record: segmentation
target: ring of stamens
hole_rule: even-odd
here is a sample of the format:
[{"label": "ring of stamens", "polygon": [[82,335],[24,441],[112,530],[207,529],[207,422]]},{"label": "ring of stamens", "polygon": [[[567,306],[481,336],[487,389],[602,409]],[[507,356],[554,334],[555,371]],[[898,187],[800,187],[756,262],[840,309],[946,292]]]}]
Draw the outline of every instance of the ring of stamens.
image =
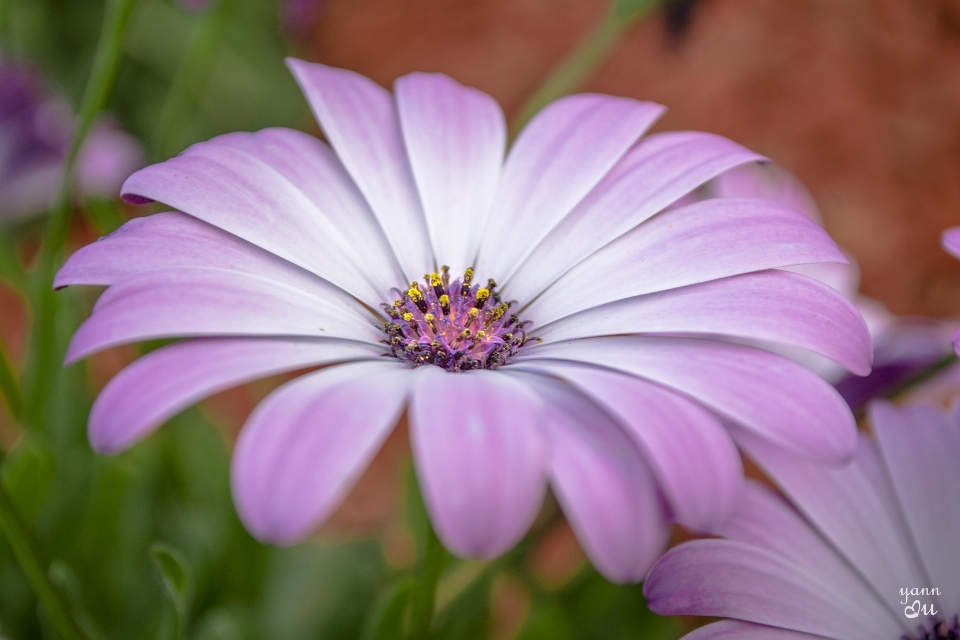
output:
[{"label": "ring of stamens", "polygon": [[448,266],[443,266],[440,272],[424,275],[424,285],[412,281],[406,291],[397,290],[398,298],[391,304],[381,305],[389,317],[383,327],[387,337],[381,341],[389,346],[393,356],[417,366],[431,364],[452,371],[476,369],[493,369],[506,363],[527,341],[524,323],[515,315],[507,313],[513,302],[502,302],[493,279],[488,280],[486,286],[474,283],[474,271],[469,267],[462,277],[451,281]]},{"label": "ring of stamens", "polygon": [[901,640],[960,640],[960,615],[956,615],[951,619],[932,619],[929,624],[918,627],[915,633],[902,636]]}]

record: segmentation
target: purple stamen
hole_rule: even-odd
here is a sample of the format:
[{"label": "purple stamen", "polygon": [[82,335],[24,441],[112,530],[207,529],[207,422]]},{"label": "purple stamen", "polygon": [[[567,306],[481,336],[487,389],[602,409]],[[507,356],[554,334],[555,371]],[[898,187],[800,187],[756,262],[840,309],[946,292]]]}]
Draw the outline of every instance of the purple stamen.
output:
[{"label": "purple stamen", "polygon": [[424,277],[427,286],[423,287],[415,282],[391,305],[382,305],[391,319],[383,325],[388,337],[382,341],[390,346],[393,356],[417,366],[431,364],[453,371],[476,369],[493,369],[507,362],[508,358],[518,352],[527,339],[521,323],[516,315],[506,315],[511,303],[502,302],[495,290],[496,282],[490,279],[487,287],[472,284],[474,271],[468,268],[462,279],[450,281],[448,267],[443,267],[442,274],[432,273]]}]

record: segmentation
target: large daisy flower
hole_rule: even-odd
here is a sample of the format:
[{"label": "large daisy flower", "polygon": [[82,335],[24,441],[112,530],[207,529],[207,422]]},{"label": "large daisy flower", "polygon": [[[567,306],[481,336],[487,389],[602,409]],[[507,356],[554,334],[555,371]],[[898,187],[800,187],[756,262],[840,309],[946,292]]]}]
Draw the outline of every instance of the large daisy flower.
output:
[{"label": "large daisy flower", "polygon": [[507,151],[502,110],[491,97],[438,74],[412,74],[398,79],[394,95],[357,73],[294,60],[289,62],[331,146],[305,133],[280,128],[221,136],[129,177],[122,190],[130,203],[159,201],[177,210],[131,221],[116,233],[75,253],[58,275],[56,285],[109,285],[69,346],[70,362],[114,345],[155,338],[193,337],[141,357],[106,385],[92,409],[88,435],[97,452],[124,450],[179,410],[214,392],[266,375],[323,366],[280,387],[255,409],[238,438],[231,463],[234,498],[243,523],[262,541],[290,545],[310,535],[336,507],[405,411],[409,417],[413,458],[430,517],[444,545],[461,556],[495,557],[516,543],[534,519],[549,481],[595,566],[614,580],[639,580],[664,547],[670,520],[704,528],[726,519],[743,480],[738,454],[720,419],[730,420],[785,450],[826,463],[846,463],[856,448],[855,422],[838,392],[809,370],[775,354],[736,343],[740,339],[791,344],[826,356],[859,374],[870,371],[870,340],[862,318],[841,294],[809,278],[777,270],[787,265],[846,260],[824,231],[794,210],[758,199],[722,198],[661,212],[698,185],[757,155],[721,137],[692,131],[642,136],[664,110],[657,104],[594,94],[568,96],[543,109]]},{"label": "large daisy flower", "polygon": [[758,483],[749,483],[733,517],[724,525],[709,531],[724,538],[688,542],[668,552],[653,568],[645,583],[645,592],[652,610],[668,615],[697,615],[732,618],[701,628],[685,638],[695,640],[958,640],[960,636],[960,464],[960,415],[922,404],[901,408],[879,401],[869,411],[875,437],[863,435],[855,461],[844,469],[826,469],[777,450],[744,431],[742,443],[789,498],[789,503]]}]

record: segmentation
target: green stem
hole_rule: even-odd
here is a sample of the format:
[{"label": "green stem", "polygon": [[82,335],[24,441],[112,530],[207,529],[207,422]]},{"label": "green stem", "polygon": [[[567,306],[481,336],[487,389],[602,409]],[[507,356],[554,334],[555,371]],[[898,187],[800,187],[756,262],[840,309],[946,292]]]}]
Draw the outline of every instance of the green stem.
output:
[{"label": "green stem", "polygon": [[176,136],[185,111],[198,94],[198,89],[208,76],[213,64],[234,0],[218,0],[206,13],[174,77],[162,107],[156,142],[157,161],[163,160],[178,151]]},{"label": "green stem", "polygon": [[4,232],[0,232],[0,277],[7,280],[17,289],[23,291],[24,279],[23,268],[17,255],[14,245]]},{"label": "green stem", "polygon": [[892,390],[885,394],[885,398],[895,399],[915,386],[927,381],[948,367],[957,362],[958,358],[957,353],[951,352],[951,353],[935,363],[911,377],[905,380]]},{"label": "green stem", "polygon": [[14,554],[55,629],[64,640],[84,640],[86,636],[70,616],[62,599],[50,582],[34,545],[30,539],[25,526],[5,488],[0,483],[0,528],[6,536]]},{"label": "green stem", "polygon": [[416,640],[426,638],[433,616],[435,604],[437,587],[444,564],[446,552],[427,519],[425,546],[417,582],[412,595],[410,620],[411,622],[409,638]]},{"label": "green stem", "polygon": [[20,418],[22,407],[22,398],[19,388],[16,375],[14,371],[2,342],[0,342],[0,391],[2,391],[11,415],[15,420]]},{"label": "green stem", "polygon": [[624,32],[640,18],[659,5],[662,0],[613,0],[610,7],[601,20],[579,45],[541,85],[527,101],[512,126],[512,136],[516,135],[541,109],[553,101],[574,91],[590,78],[601,64],[618,44]]},{"label": "green stem", "polygon": [[0,55],[7,53],[5,44],[8,26],[9,17],[12,0],[0,0]]},{"label": "green stem", "polygon": [[36,273],[36,302],[34,328],[32,339],[34,360],[30,385],[27,391],[29,417],[39,423],[38,413],[50,388],[54,373],[59,365],[55,344],[54,321],[56,301],[52,287],[56,267],[67,236],[73,201],[71,175],[77,156],[85,138],[100,111],[104,108],[114,85],[121,57],[122,45],[127,23],[136,0],[112,0],[108,5],[99,42],[64,166],[63,177],[49,219]]}]

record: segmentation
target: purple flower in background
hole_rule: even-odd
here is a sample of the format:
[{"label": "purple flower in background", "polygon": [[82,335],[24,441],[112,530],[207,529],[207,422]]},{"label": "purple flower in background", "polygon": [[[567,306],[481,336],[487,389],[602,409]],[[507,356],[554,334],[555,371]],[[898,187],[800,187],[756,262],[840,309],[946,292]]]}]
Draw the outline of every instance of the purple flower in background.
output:
[{"label": "purple flower in background", "polygon": [[285,31],[296,39],[303,40],[308,37],[311,29],[316,23],[320,10],[324,4],[324,0],[283,0],[282,5],[282,21]]},{"label": "purple flower in background", "polygon": [[[865,320],[871,335],[874,351],[872,372],[866,376],[852,375],[836,362],[801,349],[778,347],[777,351],[798,361],[817,372],[837,388],[853,409],[860,409],[870,400],[890,391],[950,354],[950,324],[927,318],[895,317],[878,301],[858,293],[860,273],[855,260],[848,255],[848,264],[824,263],[791,267],[787,270],[814,278],[831,286],[853,302]],[[688,202],[714,197],[754,197],[773,201],[803,213],[822,227],[822,217],[811,194],[797,178],[782,168],[767,164],[750,163],[732,169],[706,184],[693,196],[688,197]]]},{"label": "purple flower in background", "polygon": [[[35,71],[24,64],[0,59],[0,219],[20,217],[44,212],[50,207],[60,183],[74,118],[64,100],[49,95]],[[95,124],[79,154],[75,167],[77,186],[81,193],[116,197],[123,180],[142,165],[142,154],[138,143],[107,119]]]},{"label": "purple flower in background", "polygon": [[664,110],[657,104],[594,94],[569,96],[543,109],[508,150],[503,114],[493,98],[438,74],[411,74],[397,80],[394,95],[357,73],[291,59],[291,67],[333,148],[307,134],[283,128],[221,136],[131,176],[122,189],[129,202],[162,202],[179,211],[140,218],[73,255],[57,276],[57,286],[88,284],[109,286],[69,346],[70,362],[115,345],[162,337],[193,337],[154,351],[123,370],[100,394],[90,415],[89,438],[97,452],[119,452],[182,409],[213,393],[266,375],[328,365],[280,387],[256,408],[239,436],[232,462],[232,486],[239,514],[253,535],[269,543],[292,544],[310,535],[338,505],[405,411],[409,416],[413,456],[429,514],[444,544],[459,555],[489,558],[509,549],[529,528],[549,480],[590,558],[611,580],[637,581],[663,550],[671,520],[702,528],[725,521],[743,483],[740,459],[722,421],[734,423],[785,450],[835,466],[849,461],[856,447],[856,426],[836,390],[806,368],[770,352],[717,339],[724,336],[805,347],[864,375],[870,368],[870,342],[864,321],[845,298],[822,283],[777,269],[792,264],[845,261],[824,230],[790,209],[759,199],[719,198],[662,213],[667,205],[724,171],[759,156],[723,138],[693,131],[642,136]]},{"label": "purple flower in background", "polygon": [[[944,232],[942,238],[942,244],[945,250],[956,258],[960,259],[960,227],[954,227]],[[957,331],[953,339],[954,348],[960,355],[960,331]]]},{"label": "purple flower in background", "polygon": [[869,413],[876,437],[862,436],[856,460],[844,469],[826,469],[774,449],[744,431],[741,443],[786,494],[792,506],[758,483],[748,483],[735,515],[725,525],[708,531],[724,538],[687,542],[668,552],[650,572],[644,588],[652,610],[665,615],[702,615],[735,619],[711,624],[686,636],[687,640],[798,640],[816,638],[843,640],[957,640],[960,636],[960,491],[960,417],[923,404],[900,408],[885,402],[872,403]]}]

